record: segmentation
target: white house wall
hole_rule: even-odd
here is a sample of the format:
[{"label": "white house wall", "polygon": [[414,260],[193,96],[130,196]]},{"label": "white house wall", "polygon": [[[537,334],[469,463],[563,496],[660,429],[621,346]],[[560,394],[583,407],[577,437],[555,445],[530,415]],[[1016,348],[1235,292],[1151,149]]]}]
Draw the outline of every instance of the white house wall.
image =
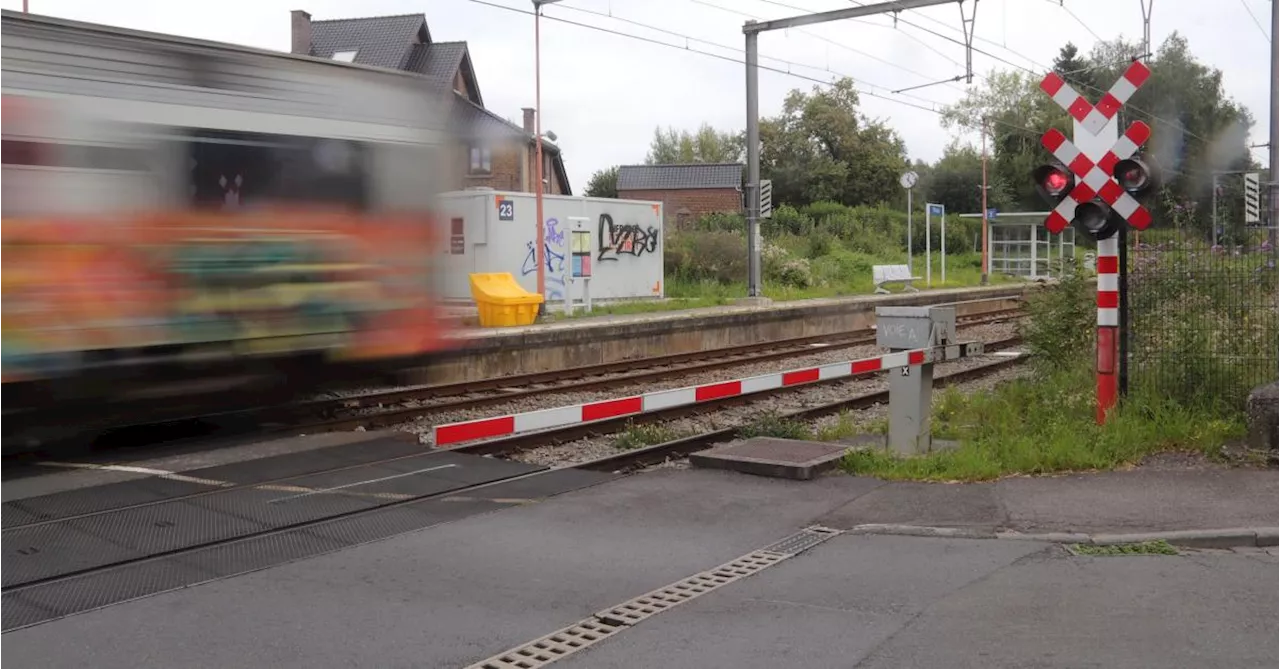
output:
[{"label": "white house wall", "polygon": [[[543,227],[547,267],[545,297],[552,302],[565,299],[564,271],[569,267],[570,232],[575,225],[591,232],[591,269],[590,291],[592,300],[652,298],[665,296],[663,276],[663,214],[660,202],[562,196],[544,196]],[[527,291],[537,291],[537,267],[534,253],[536,229],[536,198],[533,194],[496,191],[466,191],[441,194],[439,207],[443,236],[444,267],[451,276],[446,283],[446,300],[471,300],[468,273],[510,272]],[[464,239],[451,239],[453,220],[463,218]],[[573,282],[570,288],[574,299],[582,299],[582,282]],[[504,215],[502,202],[509,203],[510,217]]]}]

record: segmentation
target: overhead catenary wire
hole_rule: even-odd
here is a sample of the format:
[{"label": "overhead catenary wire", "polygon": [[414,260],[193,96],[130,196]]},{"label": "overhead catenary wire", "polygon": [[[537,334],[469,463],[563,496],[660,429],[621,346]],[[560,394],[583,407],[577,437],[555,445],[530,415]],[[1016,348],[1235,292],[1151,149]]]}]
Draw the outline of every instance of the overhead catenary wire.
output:
[{"label": "overhead catenary wire", "polygon": [[[705,56],[745,66],[744,60],[712,52],[675,44],[656,39],[577,21],[543,13],[543,19],[575,26],[647,43]],[[928,112],[941,116],[943,112],[936,108],[873,92],[855,88],[859,94]],[[831,87],[831,81],[761,64],[757,64],[759,69]],[[486,0],[466,0],[469,2],[511,12],[532,16],[535,12]],[[1041,132],[1031,128],[993,119],[992,123],[1039,138]]]},{"label": "overhead catenary wire", "polygon": [[1269,42],[1271,41],[1271,37],[1248,5],[1247,0],[1239,0],[1242,6],[1262,34],[1265,39]]},{"label": "overhead catenary wire", "polygon": [[[555,9],[573,11],[602,17],[683,39],[687,42],[696,42],[739,53],[745,53],[744,49],[715,42],[701,38],[693,37],[679,32],[608,13],[562,4]],[[890,87],[881,85],[862,78],[849,75],[833,70],[828,66],[820,66],[788,60],[767,55],[762,53],[758,57],[793,67],[799,67],[817,71],[823,71],[842,76],[846,76],[865,85],[889,91]],[[908,96],[929,104],[939,105],[944,104],[933,100],[913,95]]]},{"label": "overhead catenary wire", "polygon": [[[802,29],[797,29],[797,31],[841,49],[851,52],[887,65],[929,81],[933,81],[936,77],[913,69],[858,49],[849,46],[816,33]],[[759,16],[704,0],[689,0],[690,2],[740,16],[756,20],[762,20]],[[964,92],[961,88],[950,86],[954,91]]]},{"label": "overhead catenary wire", "polygon": [[[894,30],[912,40],[959,67],[963,67],[963,64],[922,39],[906,31],[897,30],[895,26],[877,22],[869,18],[853,18],[848,20],[879,28]],[[796,11],[810,13],[817,13],[816,11],[799,6],[786,3],[775,0],[756,0],[760,2]]]},{"label": "overhead catenary wire", "polygon": [[[1127,103],[1125,109],[1154,122],[1162,124],[1207,143],[1207,139],[1189,130],[1181,123],[1163,118],[1154,113]],[[969,47],[976,53],[986,56],[1004,64],[1037,76],[1041,75],[1052,68],[1040,65],[1034,60],[1006,47],[1001,47],[1041,67],[1040,71],[1023,66],[991,53],[975,47]],[[957,44],[965,45],[963,41],[913,23],[900,17],[899,21]],[[1100,94],[1105,94],[1107,90],[1082,82],[1081,87]],[[984,75],[974,75],[985,81],[990,81],[990,78]],[[857,6],[864,6],[865,3],[849,0]],[[927,15],[921,15],[928,19]]]},{"label": "overhead catenary wire", "polygon": [[[1103,38],[1069,8],[1065,4],[1064,0],[1056,0],[1059,7],[1065,12],[1077,23],[1087,31],[1097,42],[1106,42]],[[1055,2],[1055,0],[1046,0],[1049,2]]]}]

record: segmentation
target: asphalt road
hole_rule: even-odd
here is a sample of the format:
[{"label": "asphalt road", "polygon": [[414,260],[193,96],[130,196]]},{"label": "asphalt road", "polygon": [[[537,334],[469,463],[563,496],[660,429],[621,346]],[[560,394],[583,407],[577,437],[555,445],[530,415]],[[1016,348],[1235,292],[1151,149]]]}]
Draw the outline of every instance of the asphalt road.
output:
[{"label": "asphalt road", "polygon": [[[1058,514],[1084,514],[1082,509],[1053,510],[1021,487],[994,495],[990,487],[945,486],[908,492],[877,481],[839,476],[801,483],[706,471],[659,471],[248,574],[128,602],[4,634],[4,656],[14,667],[308,667],[454,667],[476,662],[630,599],[768,545],[816,521],[835,525],[887,521],[1055,527]],[[552,667],[1274,667],[1277,663],[1277,563],[1274,551],[1196,552],[1177,556],[1075,557],[1058,546],[1024,541],[840,535],[798,556],[643,621]],[[1061,487],[1057,505],[1103,498],[1114,487],[1118,508],[1101,505],[1092,511],[1098,528],[1137,528],[1138,491],[1169,480],[1115,477],[1045,480],[1044,496]],[[1271,507],[1246,520],[1274,523],[1274,472],[1254,472],[1256,477],[1228,475],[1178,479],[1185,497],[1202,502],[1219,498],[1229,520],[1240,520],[1256,498],[1270,496]],[[1168,504],[1161,491],[1145,509]],[[1224,519],[1200,516],[1194,520],[1216,526]],[[908,506],[907,499],[934,499],[932,504]]]}]

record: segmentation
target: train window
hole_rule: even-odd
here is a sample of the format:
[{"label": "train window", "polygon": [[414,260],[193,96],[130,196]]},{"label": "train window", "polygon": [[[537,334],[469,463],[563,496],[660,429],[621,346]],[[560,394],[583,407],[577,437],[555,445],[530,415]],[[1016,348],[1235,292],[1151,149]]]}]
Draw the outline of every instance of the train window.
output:
[{"label": "train window", "polygon": [[0,152],[4,165],[53,167],[75,169],[86,169],[128,171],[144,171],[148,169],[145,151],[134,148],[113,146],[39,142],[7,138],[0,141]]},{"label": "train window", "polygon": [[268,202],[299,202],[334,205],[362,210],[369,206],[365,147],[357,142],[330,139],[234,132],[201,131],[192,135],[189,140],[193,203],[199,207],[233,208]]}]

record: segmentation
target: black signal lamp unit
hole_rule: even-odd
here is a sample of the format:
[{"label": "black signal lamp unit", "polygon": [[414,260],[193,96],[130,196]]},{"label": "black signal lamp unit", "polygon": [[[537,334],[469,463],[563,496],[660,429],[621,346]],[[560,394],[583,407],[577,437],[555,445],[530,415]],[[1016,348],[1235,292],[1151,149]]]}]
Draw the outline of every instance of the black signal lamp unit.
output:
[{"label": "black signal lamp unit", "polygon": [[1113,176],[1123,189],[1132,195],[1143,193],[1151,187],[1153,180],[1151,171],[1141,159],[1135,157],[1117,162],[1113,171]]},{"label": "black signal lamp unit", "polygon": [[1099,198],[1095,198],[1094,200],[1077,205],[1071,224],[1080,234],[1085,235],[1098,241],[1110,238],[1117,233],[1121,224],[1120,216],[1114,214],[1110,207]]},{"label": "black signal lamp unit", "polygon": [[1033,172],[1034,183],[1039,194],[1051,204],[1055,206],[1075,187],[1075,179],[1069,170],[1059,164],[1047,164],[1036,168]]}]

